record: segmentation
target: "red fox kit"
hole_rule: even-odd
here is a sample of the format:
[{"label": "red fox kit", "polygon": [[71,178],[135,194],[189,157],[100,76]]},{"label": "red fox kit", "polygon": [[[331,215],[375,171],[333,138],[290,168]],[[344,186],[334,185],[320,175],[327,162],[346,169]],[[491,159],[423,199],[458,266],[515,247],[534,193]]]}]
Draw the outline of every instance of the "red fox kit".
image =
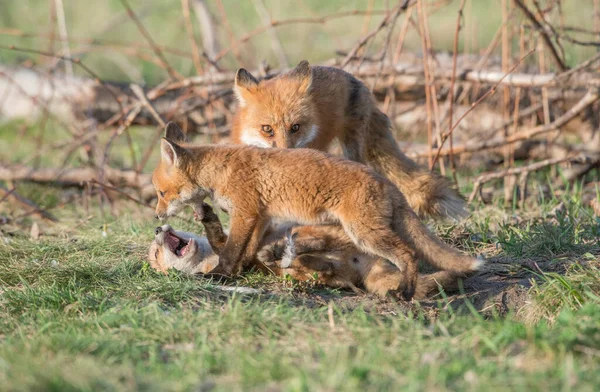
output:
[{"label": "red fox kit", "polygon": [[481,261],[462,254],[446,245],[429,232],[408,205],[402,193],[390,182],[365,166],[311,149],[266,149],[249,146],[218,146],[210,145],[194,146],[182,144],[186,137],[176,124],[168,123],[165,137],[161,142],[161,159],[151,178],[158,195],[156,214],[161,219],[177,214],[185,205],[198,206],[208,196],[230,213],[230,234],[219,256],[219,269],[226,274],[236,273],[254,258],[264,234],[273,219],[303,224],[339,224],[360,251],[391,260],[405,275],[404,299],[410,300],[414,294],[417,276],[417,257],[440,269],[466,273],[477,269]]},{"label": "red fox kit", "polygon": [[392,135],[392,127],[389,118],[377,108],[373,95],[364,84],[347,72],[333,67],[309,66],[308,61],[302,61],[291,71],[268,80],[259,81],[243,68],[236,73],[234,91],[240,104],[232,125],[232,142],[262,147],[299,148],[305,147],[326,151],[334,139],[340,140],[345,158],[367,164],[386,177],[402,191],[411,207],[420,215],[429,215],[433,217],[461,217],[466,215],[465,202],[446,179],[419,166],[402,153]]},{"label": "red fox kit", "polygon": [[[403,275],[398,268],[386,261],[360,252],[339,226],[324,225],[320,226],[298,226],[290,229],[280,228],[266,235],[261,243],[261,249],[252,263],[248,266],[283,277],[288,275],[297,280],[304,281],[316,279],[317,283],[338,288],[352,288],[363,287],[369,292],[383,297],[403,287]],[[217,216],[208,205],[203,205],[202,221],[206,232],[206,237],[199,237],[193,234],[173,230],[168,224],[155,229],[155,238],[149,249],[148,259],[152,267],[164,273],[171,268],[191,274],[210,274],[219,261],[214,252],[222,248],[227,237]],[[455,289],[458,275],[448,271],[441,271],[431,274],[419,275],[414,299],[422,299],[436,292],[439,286],[446,290]],[[209,244],[216,246],[215,250]]]}]

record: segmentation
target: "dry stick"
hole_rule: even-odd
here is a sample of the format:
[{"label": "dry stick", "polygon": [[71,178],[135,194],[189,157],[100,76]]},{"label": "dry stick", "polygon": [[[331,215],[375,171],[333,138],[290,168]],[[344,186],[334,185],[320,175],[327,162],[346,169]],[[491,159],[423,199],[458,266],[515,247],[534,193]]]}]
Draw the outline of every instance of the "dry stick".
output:
[{"label": "dry stick", "polygon": [[360,33],[360,37],[361,36],[365,35],[368,31],[369,25],[371,21],[372,17],[371,11],[373,10],[374,2],[374,0],[369,0],[367,6],[365,17],[364,16],[363,22]]},{"label": "dry stick", "polygon": [[[270,37],[271,41],[272,48],[276,55],[278,59],[279,65],[281,67],[289,67],[289,62],[283,46],[280,40],[274,27],[270,27],[267,31]],[[257,13],[262,20],[264,24],[271,24],[272,19],[264,4],[263,0],[253,0],[254,7]]]},{"label": "dry stick", "polygon": [[9,192],[4,192],[3,196],[0,199],[0,204],[6,200],[12,193],[16,191],[16,190],[13,186],[13,188],[8,191]]},{"label": "dry stick", "polygon": [[[425,7],[423,14],[424,21],[423,25],[425,42],[427,51],[427,64],[430,83],[429,83],[431,103],[433,111],[433,118],[435,126],[435,136],[437,144],[441,144],[441,125],[440,112],[438,103],[436,86],[435,81],[435,68],[433,64],[436,58],[432,59],[435,55],[431,42],[431,37],[429,27],[429,17],[427,13],[427,9]],[[443,163],[443,159],[440,163],[440,172],[444,177],[446,173],[444,161]],[[429,170],[433,170],[432,166]]]},{"label": "dry stick", "polygon": [[94,179],[90,179],[92,180],[87,181],[87,183],[98,186],[104,193],[105,189],[115,191],[123,195],[130,200],[136,202],[136,203],[148,208],[155,209],[152,206],[140,200],[133,197],[124,191],[118,188],[98,181]]},{"label": "dry stick", "polygon": [[[515,87],[540,87],[544,86],[553,87],[560,81],[571,75],[576,74],[583,68],[587,67],[592,63],[598,61],[600,55],[596,55],[593,59],[588,60],[575,72],[571,72],[574,68],[562,74],[549,73],[543,74],[515,73],[508,75],[500,71],[479,71],[467,66],[458,69],[456,73],[461,81],[484,84],[494,84],[499,83]],[[162,93],[186,87],[208,85],[214,88],[218,86],[233,84],[236,72],[222,72],[214,74],[210,77],[202,76],[192,76],[180,81],[170,82],[160,90]],[[422,77],[411,64],[410,70],[403,69],[402,65],[385,66],[380,75],[388,75],[405,76],[409,78],[402,83],[416,85],[415,76]],[[585,73],[579,72],[580,77],[572,79],[569,84],[560,87],[567,89],[587,88],[592,84],[600,86],[600,78],[594,73],[589,72]],[[375,66],[370,67],[364,66],[359,72],[354,72],[355,76],[362,78],[372,77],[378,73]],[[450,80],[452,76],[452,70],[443,70],[437,74],[438,80]],[[288,69],[275,69],[270,72],[268,76],[274,76]]]},{"label": "dry stick", "polygon": [[519,7],[524,14],[539,31],[545,44],[551,53],[552,57],[558,68],[562,72],[568,70],[568,68],[560,57],[547,31],[540,23],[535,16],[521,0],[513,0],[516,6]]},{"label": "dry stick", "polygon": [[523,175],[546,167],[564,162],[582,158],[582,155],[571,155],[571,156],[556,158],[551,158],[525,166],[515,168],[511,168],[496,172],[484,173],[477,178],[474,183],[474,188],[467,202],[471,203],[480,192],[483,185],[488,182],[497,179],[503,178],[508,176]]},{"label": "dry stick", "polygon": [[[367,12],[366,11],[356,10],[346,11],[323,16],[324,17],[312,18],[294,18],[282,20],[274,20],[268,25],[259,27],[247,33],[243,36],[235,41],[235,44],[231,47],[223,50],[216,55],[214,59],[215,63],[219,61],[235,48],[239,47],[239,45],[248,41],[252,38],[268,30],[269,28],[283,25],[296,24],[324,24],[331,20],[352,16],[363,15]],[[387,11],[383,10],[373,10],[372,14],[387,14]]]},{"label": "dry stick", "polygon": [[[88,182],[97,178],[97,170],[91,167],[63,169],[46,167],[37,169],[21,165],[8,165],[0,164],[0,180],[7,181],[30,181],[40,183],[44,183],[82,187]],[[151,181],[150,175],[144,174],[138,175],[134,170],[121,170],[107,167],[104,168],[105,174],[105,180],[113,184],[121,184],[125,186],[140,190],[144,199],[149,199],[155,196],[156,193]]]},{"label": "dry stick", "polygon": [[[235,59],[238,65],[243,64],[243,60],[241,57],[239,46],[242,42],[236,38],[235,34],[232,28],[224,6],[221,0],[217,0],[217,5],[223,22],[231,43],[230,49],[229,50],[233,52],[233,56]],[[214,61],[218,61],[223,57],[218,57],[221,55],[215,53],[214,56],[216,60]],[[270,26],[274,26],[273,20],[271,21]],[[268,27],[267,28],[262,31],[267,31]]]},{"label": "dry stick", "polygon": [[[546,86],[541,88],[542,97],[543,117],[543,121],[545,125],[550,124],[550,110],[549,103],[548,90]],[[546,64],[543,44],[540,42],[538,45],[538,59],[539,69],[543,74],[546,70]],[[547,136],[547,149],[551,148],[552,144],[552,138],[549,133]],[[554,175],[554,172],[551,173]]]},{"label": "dry stick", "polygon": [[[393,70],[389,78],[388,82],[389,86],[385,101],[383,105],[383,111],[389,115],[389,108],[392,101],[395,101],[395,91],[394,87],[396,75],[397,73],[395,68],[400,58],[404,44],[407,32],[410,25],[409,21],[412,14],[413,8],[408,8],[406,12],[403,24],[399,35],[398,42],[395,53],[393,58],[392,65]],[[391,96],[393,98],[388,98]]]},{"label": "dry stick", "polygon": [[452,73],[448,99],[449,103],[448,122],[448,132],[450,140],[450,166],[453,179],[456,186],[458,186],[458,182],[456,173],[455,160],[453,152],[453,138],[451,130],[453,119],[454,100],[455,88],[456,74],[458,51],[459,34],[461,29],[461,21],[463,17],[463,11],[466,1],[467,0],[461,0],[458,13],[454,38],[453,50]]},{"label": "dry stick", "polygon": [[32,201],[22,196],[17,193],[15,188],[9,190],[0,184],[0,192],[3,196],[3,200],[9,196],[16,200],[20,204],[26,207],[34,209],[29,213],[34,213],[44,219],[48,220],[52,222],[58,222],[58,219],[56,217],[40,207]]},{"label": "dry stick", "polygon": [[[510,134],[517,132],[520,115],[520,108],[521,94],[522,88],[517,86],[516,90],[513,113],[513,122]],[[525,51],[524,34],[524,30],[521,25],[520,31],[519,42],[519,56],[522,57]],[[509,147],[510,151],[511,165],[514,164],[514,145],[510,143]],[[510,125],[506,124],[507,130]],[[535,113],[535,110],[530,113]]]},{"label": "dry stick", "polygon": [[405,0],[403,4],[398,6],[394,8],[392,13],[388,14],[376,28],[368,34],[361,38],[358,43],[345,57],[340,65],[340,68],[345,68],[356,55],[361,48],[365,45],[383,29],[391,22],[393,16],[397,15],[398,11],[399,12],[405,11],[409,6],[411,6],[417,2],[417,0]]},{"label": "dry stick", "polygon": [[141,34],[142,34],[163,66],[167,71],[170,76],[175,79],[182,79],[183,77],[174,70],[170,65],[166,59],[160,48],[157,47],[154,41],[139,19],[133,11],[126,0],[120,0],[121,3],[126,10],[130,18],[133,20]]},{"label": "dry stick", "polygon": [[428,161],[429,169],[432,170],[436,161],[433,160],[433,154],[432,147],[433,143],[431,110],[432,102],[431,91],[429,87],[432,82],[430,77],[429,56],[425,35],[425,31],[424,26],[426,22],[423,7],[423,0],[417,0],[417,9],[419,21],[419,29],[421,40],[423,59],[423,70],[425,78],[426,111],[427,117],[427,133],[428,155]]},{"label": "dry stick", "polygon": [[155,120],[159,125],[159,126],[163,128],[166,126],[166,122],[162,118],[155,108],[151,103],[143,90],[141,86],[134,84],[130,84],[131,89],[140,101],[143,106],[147,109]]},{"label": "dry stick", "polygon": [[203,71],[201,63],[201,58],[197,43],[195,39],[193,30],[191,22],[190,11],[190,0],[181,0],[181,5],[184,18],[186,31],[191,48],[193,61],[196,71],[197,75],[202,75]]},{"label": "dry stick", "polygon": [[53,53],[54,53],[55,31],[57,22],[56,17],[57,14],[55,9],[56,5],[54,1],[50,1],[49,4],[50,4],[50,8],[49,12],[50,16],[50,24],[48,36],[49,41],[48,43],[48,47],[47,51]]},{"label": "dry stick", "polygon": [[371,85],[371,91],[373,91],[379,79],[382,70],[384,65],[385,59],[390,42],[393,31],[400,13],[401,8],[400,7],[393,17],[392,23],[389,24],[388,29],[388,33],[386,37],[384,45],[380,59],[379,67]]},{"label": "dry stick", "polygon": [[148,99],[143,90],[140,86],[134,84],[130,85],[132,90],[140,100],[140,101],[152,115],[159,125],[157,132],[153,140],[136,169],[136,173],[140,173],[146,165],[150,157],[153,148],[163,131],[166,126],[165,122]]},{"label": "dry stick", "polygon": [[600,34],[600,0],[593,0],[593,5],[594,13],[593,17],[594,25],[593,35],[594,35],[599,38]]},{"label": "dry stick", "polygon": [[[498,139],[492,139],[472,144],[455,147],[454,153],[463,153],[478,152],[483,150],[501,147],[508,143],[512,143],[523,140],[526,140],[538,135],[556,130],[567,123],[592,104],[599,100],[600,96],[597,90],[593,89],[588,91],[577,103],[561,116],[548,125],[542,125],[512,134],[508,138]],[[440,151],[440,155],[448,155],[448,150]],[[423,154],[417,154],[417,157],[426,155]]]},{"label": "dry stick", "polygon": [[[214,56],[215,49],[218,45],[211,20],[210,15],[205,3],[201,1],[194,0],[194,10],[202,28],[204,41],[204,49],[209,48],[210,56]],[[197,43],[194,38],[190,17],[189,8],[189,0],[182,0],[182,6],[186,22],[186,28],[188,32],[189,39],[192,46],[196,65],[196,70],[198,75],[204,74],[200,62],[200,56]],[[199,94],[207,103],[209,92],[205,89],[200,89]],[[208,104],[207,110],[211,116],[211,120],[209,126],[212,124],[212,105]],[[187,121],[183,130],[187,131]],[[198,89],[193,89],[194,93],[198,93]],[[212,75],[211,71],[208,76]],[[213,69],[217,69],[214,65]]]},{"label": "dry stick", "polygon": [[[565,57],[565,52],[560,40],[561,37],[554,27],[546,20],[545,15],[546,13],[550,13],[554,10],[554,6],[558,4],[559,13],[561,9],[560,4],[560,0],[551,3],[547,10],[542,10],[538,1],[537,0],[533,0],[533,4],[538,12],[540,18],[543,23],[542,25],[545,30],[549,31],[549,35],[555,36],[555,41],[557,46],[560,51],[560,56],[563,60]],[[562,16],[561,21],[562,23]]]},{"label": "dry stick", "polygon": [[[438,160],[442,150],[445,140],[449,137],[464,118],[487,97],[495,92],[497,88],[503,80],[513,72],[522,62],[525,58],[531,54],[535,50],[530,50],[525,56],[521,57],[517,63],[511,68],[509,72],[504,75],[498,82],[469,107],[469,108],[457,121],[452,127],[447,134],[443,134],[442,141],[437,151],[436,156],[434,160],[434,164]],[[447,151],[443,155],[448,155]]]},{"label": "dry stick", "polygon": [[125,120],[120,126],[113,131],[106,145],[104,152],[102,161],[99,168],[99,172],[98,177],[100,182],[104,181],[104,169],[108,160],[109,151],[111,147],[112,143],[117,136],[122,134],[122,132],[128,128],[141,111],[142,103],[141,103],[135,107],[130,111]]},{"label": "dry stick", "polygon": [[[68,40],[68,36],[65,17],[63,2],[62,0],[54,0],[59,30],[60,37],[62,41],[63,45],[63,50],[66,57],[71,57],[71,55]],[[73,76],[73,70],[72,63],[67,61],[65,64],[65,70],[68,76]]]},{"label": "dry stick", "polygon": [[[507,23],[503,23],[502,31],[501,64],[502,72],[507,73],[510,68],[511,46],[511,38]],[[510,94],[508,86],[502,86],[502,113],[503,121],[507,123],[510,118],[509,108]],[[508,200],[513,193],[515,185],[514,177],[504,177],[504,185],[505,199]],[[510,168],[512,159],[512,153],[511,149],[512,145],[507,145],[504,149],[504,168]],[[501,4],[502,8],[502,14],[503,22],[508,21],[508,9],[509,5],[508,0],[502,0]],[[508,126],[503,129],[504,138],[509,135],[509,128]]]}]

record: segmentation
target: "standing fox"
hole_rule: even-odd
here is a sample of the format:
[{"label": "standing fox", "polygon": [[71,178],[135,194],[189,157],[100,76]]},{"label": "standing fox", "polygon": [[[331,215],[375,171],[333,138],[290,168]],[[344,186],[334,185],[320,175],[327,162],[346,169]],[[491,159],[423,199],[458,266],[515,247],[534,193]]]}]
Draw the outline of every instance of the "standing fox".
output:
[{"label": "standing fox", "polygon": [[237,273],[254,258],[264,234],[273,219],[304,224],[339,224],[351,240],[361,251],[389,260],[403,271],[404,277],[403,297],[410,301],[415,291],[417,276],[417,258],[423,259],[436,268],[466,273],[477,270],[481,261],[462,254],[446,245],[429,232],[409,206],[401,192],[390,182],[365,166],[311,149],[266,149],[249,146],[179,145],[185,141],[185,135],[175,123],[168,123],[165,137],[161,142],[161,159],[151,178],[158,195],[156,214],[161,219],[177,214],[186,204],[196,208],[207,196],[230,213],[230,234],[219,256],[219,270],[226,274]]},{"label": "standing fox", "polygon": [[402,191],[411,207],[421,216],[460,218],[466,214],[464,199],[451,187],[448,180],[419,166],[402,153],[393,137],[391,123],[388,117],[377,108],[373,95],[365,85],[350,74],[337,68],[317,66],[310,67],[308,61],[301,61],[294,70],[271,79],[259,81],[243,68],[237,71],[234,90],[240,105],[232,126],[232,142],[260,147],[299,148],[310,148],[326,151],[334,139],[339,139],[345,158],[367,164],[386,177]]}]

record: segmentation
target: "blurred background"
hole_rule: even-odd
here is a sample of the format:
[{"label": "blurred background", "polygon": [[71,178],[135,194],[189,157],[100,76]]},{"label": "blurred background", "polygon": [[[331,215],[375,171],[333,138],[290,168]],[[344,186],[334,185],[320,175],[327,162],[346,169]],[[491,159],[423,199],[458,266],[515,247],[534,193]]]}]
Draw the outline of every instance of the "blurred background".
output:
[{"label": "blurred background", "polygon": [[[3,1],[0,19],[0,181],[3,194],[0,212],[6,221],[20,215],[31,216],[31,208],[47,211],[63,206],[87,206],[99,204],[103,211],[114,213],[134,200],[141,206],[150,206],[154,193],[148,174],[157,160],[156,144],[165,121],[175,120],[198,142],[226,142],[235,105],[231,89],[236,68],[245,67],[261,77],[272,77],[305,59],[315,64],[339,66],[363,79],[394,123],[398,142],[410,157],[452,179],[471,203],[495,203],[517,207],[554,194],[576,183],[596,189],[599,142],[597,134],[597,68],[600,26],[600,0],[481,0],[333,1],[297,0],[275,1],[186,0],[150,1],[121,0],[82,2],[69,0]],[[595,199],[595,189],[582,202],[589,204]]]}]

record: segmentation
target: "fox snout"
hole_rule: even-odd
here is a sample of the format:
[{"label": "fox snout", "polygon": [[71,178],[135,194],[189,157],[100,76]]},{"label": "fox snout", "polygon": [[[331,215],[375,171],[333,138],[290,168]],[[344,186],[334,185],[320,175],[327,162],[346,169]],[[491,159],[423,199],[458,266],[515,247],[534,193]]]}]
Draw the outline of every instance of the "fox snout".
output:
[{"label": "fox snout", "polygon": [[160,220],[164,220],[168,215],[168,204],[164,201],[159,199],[155,210],[155,218]]}]

